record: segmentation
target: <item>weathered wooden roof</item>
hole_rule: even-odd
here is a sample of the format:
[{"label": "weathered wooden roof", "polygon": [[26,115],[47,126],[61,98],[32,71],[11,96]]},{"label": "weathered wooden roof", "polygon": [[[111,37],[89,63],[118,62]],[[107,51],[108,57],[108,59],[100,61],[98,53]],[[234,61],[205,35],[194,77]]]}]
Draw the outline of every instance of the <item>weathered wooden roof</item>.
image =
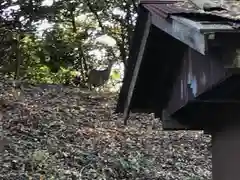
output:
[{"label": "weathered wooden roof", "polygon": [[[175,38],[183,42],[192,48],[196,50],[202,54],[206,54],[206,49],[208,48],[204,42],[207,37],[206,34],[224,32],[240,32],[240,1],[228,1],[221,5],[220,0],[171,0],[167,1],[161,0],[157,0],[153,1],[149,0],[140,0],[140,6],[148,11],[151,15],[152,20],[152,24],[156,26],[160,29],[166,32]],[[197,2],[213,2],[213,4],[206,6],[209,8],[205,8],[204,4],[202,8]],[[186,42],[187,38],[191,41]]]},{"label": "weathered wooden roof", "polygon": [[216,4],[215,8],[210,9],[210,11],[205,11],[202,9],[200,9],[193,4],[191,0],[171,0],[167,1],[161,0],[154,0],[156,1],[150,0],[141,0],[141,4],[145,7],[151,12],[153,12],[161,16],[166,17],[170,15],[177,15],[184,14],[212,16],[216,16],[216,17],[225,19],[226,18],[230,20],[236,21],[240,21],[240,1],[228,1],[221,5],[220,0],[218,0],[212,1]]}]

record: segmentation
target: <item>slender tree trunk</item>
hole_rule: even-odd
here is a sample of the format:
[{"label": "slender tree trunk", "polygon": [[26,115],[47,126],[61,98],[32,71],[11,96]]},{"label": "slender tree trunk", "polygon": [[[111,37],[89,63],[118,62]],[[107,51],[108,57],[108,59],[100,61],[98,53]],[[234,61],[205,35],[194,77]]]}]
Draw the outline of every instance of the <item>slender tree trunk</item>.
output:
[{"label": "slender tree trunk", "polygon": [[74,11],[74,9],[71,9],[71,13],[70,11],[71,17],[71,21],[74,34],[75,33],[76,33],[77,30],[76,25]]},{"label": "slender tree trunk", "polygon": [[[82,77],[81,76],[82,81],[84,81],[85,83],[86,79],[86,74],[88,70],[86,60],[87,62],[85,55],[83,51],[82,45],[80,42],[79,46],[79,50],[78,48],[79,53],[80,69],[80,70]],[[73,33],[77,34],[75,33],[77,33],[77,30],[75,18],[75,12],[74,14],[75,8],[72,7],[71,10],[71,18]]]},{"label": "slender tree trunk", "polygon": [[16,50],[15,48],[16,52],[16,61],[15,74],[14,79],[17,80],[19,79],[20,75],[21,60],[20,47],[20,34],[17,34],[16,43]]}]

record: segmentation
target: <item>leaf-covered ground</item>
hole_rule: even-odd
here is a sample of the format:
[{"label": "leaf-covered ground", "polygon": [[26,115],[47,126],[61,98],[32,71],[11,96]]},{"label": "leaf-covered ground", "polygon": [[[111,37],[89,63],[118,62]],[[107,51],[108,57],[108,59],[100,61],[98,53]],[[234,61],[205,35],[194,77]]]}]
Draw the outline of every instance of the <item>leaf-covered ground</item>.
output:
[{"label": "leaf-covered ground", "polygon": [[149,180],[186,180],[211,179],[210,152],[209,153],[210,138],[202,134],[202,132],[189,132],[184,131],[174,132],[165,132],[161,130],[161,123],[150,114],[132,114],[127,127],[122,126],[121,114],[113,114],[116,99],[116,95],[108,93],[92,93],[78,88],[66,87],[59,85],[42,85],[31,87],[25,87],[20,94],[9,85],[1,83],[1,111],[2,117],[1,124],[1,129],[2,137],[0,149],[2,154],[1,158],[0,179],[5,180],[26,180],[30,179],[43,180],[56,180],[60,179],[65,180],[90,180],[94,179],[109,180],[113,179],[120,180]]}]

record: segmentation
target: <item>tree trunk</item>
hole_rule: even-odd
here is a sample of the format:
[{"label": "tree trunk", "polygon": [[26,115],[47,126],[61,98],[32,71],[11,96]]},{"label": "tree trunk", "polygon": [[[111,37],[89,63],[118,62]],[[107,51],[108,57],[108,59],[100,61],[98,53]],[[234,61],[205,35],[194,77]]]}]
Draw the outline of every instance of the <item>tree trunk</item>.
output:
[{"label": "tree trunk", "polygon": [[71,21],[74,34],[75,33],[76,33],[77,30],[76,25],[74,13],[74,8],[72,8],[70,12],[71,16]]},{"label": "tree trunk", "polygon": [[[82,81],[86,82],[84,81],[86,80],[85,76],[86,78],[86,72],[85,74],[84,69],[87,73],[88,67],[87,69],[86,59],[85,55],[83,51],[82,45],[81,42],[78,49],[79,51],[79,56],[80,66],[80,70],[82,77],[81,76]],[[76,35],[77,31],[77,30],[75,18],[75,14],[74,13],[75,9],[73,6],[71,9],[71,19],[73,31],[73,33],[75,33]]]},{"label": "tree trunk", "polygon": [[21,60],[20,47],[20,34],[17,34],[16,43],[16,50],[15,48],[16,54],[16,64],[15,69],[16,67],[15,71],[15,74],[14,79],[17,80],[19,79],[20,75]]}]

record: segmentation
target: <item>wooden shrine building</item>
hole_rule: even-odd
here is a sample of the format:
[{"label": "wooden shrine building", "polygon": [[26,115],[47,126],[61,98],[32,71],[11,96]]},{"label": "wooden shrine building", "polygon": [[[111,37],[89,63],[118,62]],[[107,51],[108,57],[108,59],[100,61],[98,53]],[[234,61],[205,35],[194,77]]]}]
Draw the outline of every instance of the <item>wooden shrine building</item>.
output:
[{"label": "wooden shrine building", "polygon": [[164,130],[203,130],[212,135],[212,148],[213,180],[240,180],[240,123],[240,1],[228,1],[222,4],[219,0],[215,1],[207,0],[142,0],[139,5],[138,10],[138,16],[130,49],[129,58],[127,64],[127,69],[119,96],[116,112],[123,112],[124,119],[126,120],[130,112],[149,112],[153,113],[162,120]]},{"label": "wooden shrine building", "polygon": [[[117,112],[124,112],[126,118],[129,112],[153,112],[158,116],[162,117],[163,123],[165,129],[200,129],[209,128],[212,122],[204,118],[206,113],[209,119],[215,119],[207,112],[218,111],[226,106],[234,106],[236,98],[240,98],[238,93],[240,89],[240,80],[236,74],[236,67],[240,67],[240,61],[238,58],[240,43],[240,3],[230,2],[223,5],[210,2],[212,1],[201,3],[201,0],[191,1],[172,0],[168,1],[158,0],[142,0],[139,6],[138,16],[129,56],[127,72],[121,90],[117,106]],[[234,86],[234,88],[226,88],[230,86]],[[236,77],[239,82],[236,82]]]}]

